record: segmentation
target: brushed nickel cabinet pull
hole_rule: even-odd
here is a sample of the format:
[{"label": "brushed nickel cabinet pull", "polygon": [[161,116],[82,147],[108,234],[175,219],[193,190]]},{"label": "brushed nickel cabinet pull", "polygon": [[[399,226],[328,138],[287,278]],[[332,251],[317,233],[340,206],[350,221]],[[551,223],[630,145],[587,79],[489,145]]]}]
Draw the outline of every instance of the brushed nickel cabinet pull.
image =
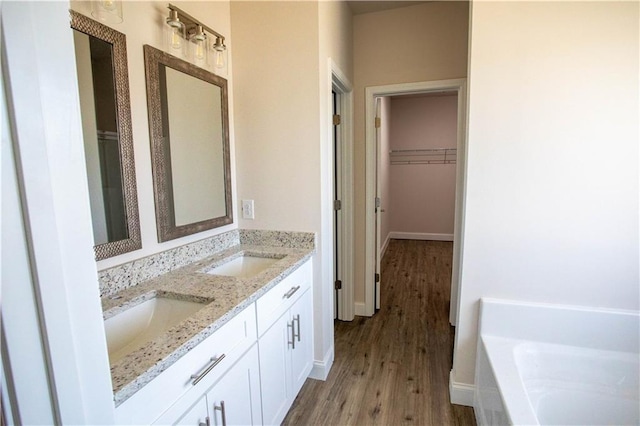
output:
[{"label": "brushed nickel cabinet pull", "polygon": [[214,410],[221,411],[222,422],[222,426],[226,426],[226,414],[225,405],[224,401],[220,401],[220,406],[216,406],[214,403]]},{"label": "brushed nickel cabinet pull", "polygon": [[283,295],[283,298],[289,298],[296,292],[300,289],[300,286],[297,286],[293,287]]},{"label": "brushed nickel cabinet pull", "polygon": [[194,374],[189,377],[193,379],[192,384],[192,385],[196,385],[200,381],[215,367],[225,358],[225,354],[221,354],[218,358],[213,358],[213,356],[210,360],[210,363],[202,373],[198,374]]},{"label": "brushed nickel cabinet pull", "polygon": [[291,331],[291,341],[288,341],[289,345],[290,343],[292,347],[292,349],[295,349],[295,337],[294,320],[292,320],[291,323],[287,323],[287,327],[289,329],[290,327]]},{"label": "brushed nickel cabinet pull", "polygon": [[200,421],[199,426],[209,426],[211,425],[209,416],[207,416],[205,420],[207,422],[205,423],[201,422]]},{"label": "brushed nickel cabinet pull", "polygon": [[294,333],[294,337],[297,337],[298,342],[300,342],[301,335],[300,330],[300,315],[298,314],[294,317],[293,322],[294,320],[297,324],[297,333],[298,334]]}]

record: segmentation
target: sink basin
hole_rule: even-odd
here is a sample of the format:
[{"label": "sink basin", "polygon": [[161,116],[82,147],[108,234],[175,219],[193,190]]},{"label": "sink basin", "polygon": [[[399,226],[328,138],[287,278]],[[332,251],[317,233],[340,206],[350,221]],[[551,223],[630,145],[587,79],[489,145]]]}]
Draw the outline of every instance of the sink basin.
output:
[{"label": "sink basin", "polygon": [[105,320],[105,328],[107,340],[109,358],[111,365],[129,354],[141,348],[147,343],[190,316],[205,306],[207,304],[161,297],[155,297],[132,307]]},{"label": "sink basin", "polygon": [[246,255],[235,258],[205,272],[209,274],[245,278],[255,276],[281,259],[273,258],[269,258]]}]

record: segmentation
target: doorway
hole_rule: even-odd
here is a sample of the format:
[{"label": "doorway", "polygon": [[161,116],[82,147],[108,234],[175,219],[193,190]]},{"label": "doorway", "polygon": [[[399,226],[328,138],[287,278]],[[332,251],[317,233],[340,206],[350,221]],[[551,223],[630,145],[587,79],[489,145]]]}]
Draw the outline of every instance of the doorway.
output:
[{"label": "doorway", "polygon": [[456,179],[453,248],[453,265],[451,285],[450,324],[457,325],[460,263],[460,257],[462,242],[460,237],[463,224],[463,199],[466,168],[466,118],[466,79],[456,79],[381,86],[367,87],[365,100],[366,126],[365,134],[366,148],[366,181],[365,220],[366,233],[365,250],[365,315],[370,316],[374,314],[377,300],[380,300],[377,283],[379,275],[380,254],[378,242],[380,238],[380,216],[379,207],[381,203],[378,181],[381,152],[379,133],[378,99],[385,97],[416,94],[432,94],[444,92],[455,92],[458,98],[457,113],[456,158],[457,162]]},{"label": "doorway", "polygon": [[332,280],[334,316],[334,320],[351,321],[355,318],[354,299],[353,248],[353,173],[352,114],[353,106],[351,85],[342,72],[332,62],[331,67],[332,89],[330,101],[331,127],[331,162],[332,189],[331,193],[332,201],[332,233],[333,237],[332,252],[333,276]]}]

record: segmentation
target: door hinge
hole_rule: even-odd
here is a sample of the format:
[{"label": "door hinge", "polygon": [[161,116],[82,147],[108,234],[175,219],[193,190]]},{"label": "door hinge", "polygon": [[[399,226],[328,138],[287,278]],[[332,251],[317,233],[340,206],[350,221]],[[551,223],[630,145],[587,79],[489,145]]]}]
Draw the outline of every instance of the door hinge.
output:
[{"label": "door hinge", "polygon": [[379,117],[375,117],[375,128],[380,128],[381,126],[381,118]]},{"label": "door hinge", "polygon": [[375,212],[377,213],[379,208],[381,207],[381,199],[378,197],[376,197],[375,200]]},{"label": "door hinge", "polygon": [[337,211],[341,210],[341,200],[334,200],[334,210]]},{"label": "door hinge", "polygon": [[380,282],[380,275],[379,273],[375,273],[375,281],[376,283]]},{"label": "door hinge", "polygon": [[342,281],[340,280],[336,280],[334,283],[334,287],[337,291],[338,290],[342,289]]},{"label": "door hinge", "polygon": [[333,117],[333,125],[336,126],[341,124],[341,116],[337,114],[334,114]]}]

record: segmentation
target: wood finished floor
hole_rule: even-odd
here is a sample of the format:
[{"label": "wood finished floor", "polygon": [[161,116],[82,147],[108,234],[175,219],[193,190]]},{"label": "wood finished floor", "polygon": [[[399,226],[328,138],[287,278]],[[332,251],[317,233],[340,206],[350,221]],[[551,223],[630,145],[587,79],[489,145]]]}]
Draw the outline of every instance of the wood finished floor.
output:
[{"label": "wood finished floor", "polygon": [[382,261],[381,310],[371,318],[357,317],[353,322],[335,322],[335,360],[327,381],[307,380],[282,425],[434,425],[476,425],[472,408],[449,404],[448,378],[451,367],[454,330],[448,323],[452,252],[452,242],[392,240]]}]

